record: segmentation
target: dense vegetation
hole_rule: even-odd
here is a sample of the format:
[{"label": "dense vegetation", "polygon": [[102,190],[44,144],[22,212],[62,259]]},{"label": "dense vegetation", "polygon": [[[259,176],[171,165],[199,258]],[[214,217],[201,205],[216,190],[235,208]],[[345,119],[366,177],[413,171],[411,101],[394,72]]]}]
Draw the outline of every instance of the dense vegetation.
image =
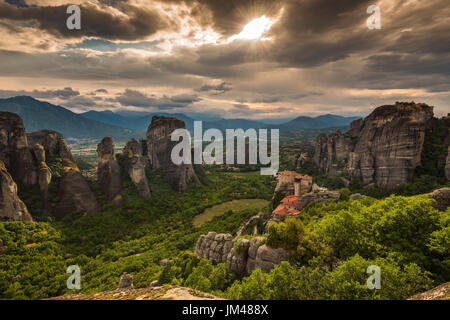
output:
[{"label": "dense vegetation", "polygon": [[[93,214],[74,213],[59,221],[53,221],[52,216],[43,208],[38,190],[21,188],[20,195],[38,223],[8,222],[0,224],[0,298],[13,299],[37,299],[77,292],[88,293],[116,289],[121,273],[126,272],[133,274],[135,288],[147,287],[155,279],[164,284],[183,285],[231,299],[402,299],[450,280],[450,209],[439,213],[433,206],[433,200],[425,196],[401,196],[376,188],[365,190],[354,184],[344,190],[339,177],[314,175],[314,181],[341,191],[340,202],[307,205],[299,218],[291,218],[269,226],[265,239],[267,245],[284,248],[290,251],[294,263],[282,263],[267,274],[257,270],[247,277],[240,278],[228,271],[225,265],[196,257],[192,252],[199,236],[210,231],[229,233],[235,233],[242,224],[259,211],[254,208],[247,209],[237,208],[195,227],[192,221],[207,209],[233,200],[244,199],[262,199],[270,202],[270,208],[265,209],[266,214],[282,200],[283,194],[273,192],[275,181],[272,177],[260,176],[258,172],[227,173],[209,167],[208,178],[203,185],[190,185],[188,191],[182,194],[173,192],[160,173],[147,171],[152,195],[150,199],[141,199],[124,169],[122,177],[125,205],[115,209],[106,199],[93,179],[88,180],[102,207],[100,212]],[[393,193],[408,195],[429,191],[436,186],[434,176],[416,177],[410,184],[393,191]],[[67,269],[71,264],[81,267],[82,279],[81,290],[66,289]],[[366,284],[368,276],[366,270],[372,264],[381,268],[381,290],[368,290]],[[282,169],[291,169],[298,148],[285,147],[282,152]],[[56,202],[59,176],[55,174],[50,185],[50,197]],[[349,200],[349,194],[360,190],[379,199],[368,197],[353,201]],[[81,168],[90,169],[93,162],[76,158]],[[58,158],[48,162],[52,172],[58,173]],[[312,174],[315,168],[309,161],[303,166]],[[260,232],[265,229],[260,220],[254,220]],[[118,157],[119,162],[123,167],[122,158]],[[160,262],[167,259],[164,267]]]},{"label": "dense vegetation", "polygon": [[222,216],[217,217],[197,228],[192,225],[193,218],[209,207],[235,199],[271,199],[274,185],[273,178],[256,175],[242,176],[223,173],[211,173],[204,185],[190,185],[187,193],[181,194],[173,192],[160,173],[147,171],[153,197],[149,199],[140,199],[134,186],[126,174],[122,175],[123,181],[125,205],[121,208],[115,208],[107,202],[94,181],[90,181],[91,186],[102,206],[102,211],[94,214],[75,213],[58,222],[52,221],[45,210],[38,210],[40,206],[39,191],[30,189],[22,192],[23,198],[35,218],[50,222],[27,223],[19,222],[8,222],[0,224],[0,297],[11,299],[36,299],[59,295],[70,292],[66,288],[66,281],[69,275],[65,272],[69,265],[79,265],[82,273],[82,292],[91,292],[116,289],[120,275],[125,271],[134,274],[136,287],[146,287],[153,280],[159,278],[161,272],[160,259],[173,257],[185,250],[193,250],[196,241],[200,235],[212,231],[234,233],[240,225],[257,212],[253,209],[234,210]]},{"label": "dense vegetation", "polygon": [[[240,279],[226,270],[225,264],[216,264],[208,260],[200,260],[188,253],[181,254],[165,267],[159,280],[164,283],[172,283],[181,284],[232,299],[402,299],[449,280],[450,270],[450,209],[443,213],[437,211],[433,206],[433,200],[423,196],[411,197],[392,196],[383,200],[364,198],[357,201],[342,201],[335,203],[309,205],[300,218],[289,218],[283,222],[270,225],[265,244],[275,247],[283,247],[290,250],[294,260],[292,265],[285,261],[267,274],[257,270],[247,277]],[[379,266],[381,273],[381,290],[367,290],[367,268],[372,265]]]}]

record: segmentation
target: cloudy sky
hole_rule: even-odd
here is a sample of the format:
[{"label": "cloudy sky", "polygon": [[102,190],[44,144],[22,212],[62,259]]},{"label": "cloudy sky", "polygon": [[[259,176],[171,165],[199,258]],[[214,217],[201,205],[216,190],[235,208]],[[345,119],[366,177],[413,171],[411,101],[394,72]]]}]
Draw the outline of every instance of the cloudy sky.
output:
[{"label": "cloudy sky", "polygon": [[[439,117],[450,111],[450,7],[447,0],[382,0],[378,1],[350,0],[329,1],[325,0],[113,0],[0,0],[0,97],[28,95],[64,106],[75,112],[94,110],[201,113],[229,118],[282,118],[329,113],[345,115],[366,115],[376,106],[402,101],[424,102],[434,106]],[[81,9],[81,30],[68,30],[66,25],[68,4],[79,4]],[[370,15],[366,12],[369,5],[378,5],[381,11],[381,29],[368,29],[366,23]]]}]

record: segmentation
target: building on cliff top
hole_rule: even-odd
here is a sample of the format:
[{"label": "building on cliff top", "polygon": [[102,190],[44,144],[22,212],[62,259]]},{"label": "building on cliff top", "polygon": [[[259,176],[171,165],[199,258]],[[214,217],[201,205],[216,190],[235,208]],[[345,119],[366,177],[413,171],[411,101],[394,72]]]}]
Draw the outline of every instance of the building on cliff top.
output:
[{"label": "building on cliff top", "polygon": [[289,195],[282,199],[280,203],[277,207],[272,213],[274,215],[282,216],[289,215],[297,216],[302,212],[297,209],[297,204],[301,197],[302,196],[293,195]]},{"label": "building on cliff top", "polygon": [[312,177],[307,175],[303,175],[293,171],[283,171],[278,173],[277,178],[277,185],[275,191],[283,192],[287,195],[291,195],[300,196],[303,194],[310,192],[312,185]]}]

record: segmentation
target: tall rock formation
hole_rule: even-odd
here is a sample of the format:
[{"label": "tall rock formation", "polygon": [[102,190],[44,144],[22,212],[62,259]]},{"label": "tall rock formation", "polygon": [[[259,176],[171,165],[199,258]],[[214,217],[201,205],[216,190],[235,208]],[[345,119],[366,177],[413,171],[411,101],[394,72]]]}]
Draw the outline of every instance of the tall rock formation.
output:
[{"label": "tall rock formation", "polygon": [[115,156],[115,146],[112,137],[104,137],[97,147],[98,158],[97,177],[97,181],[101,189],[112,203],[117,207],[121,206],[123,202],[121,180],[120,168]]},{"label": "tall rock formation", "polygon": [[32,148],[35,158],[37,162],[38,170],[38,182],[41,195],[44,201],[45,205],[47,205],[48,197],[48,185],[50,184],[52,175],[46,163],[46,156],[44,147],[41,144],[37,143]]},{"label": "tall rock formation", "polygon": [[147,178],[145,172],[145,168],[148,163],[148,159],[143,156],[142,149],[142,143],[140,143],[134,139],[131,139],[126,145],[123,150],[123,154],[125,159],[126,165],[130,178],[136,187],[140,196],[144,198],[148,198],[152,196],[148,185]]},{"label": "tall rock formation", "polygon": [[425,104],[411,102],[413,103],[397,103],[393,105],[385,105],[377,108],[363,120],[357,120],[352,123],[349,131],[344,134],[339,131],[328,136],[322,134],[318,136],[315,149],[314,161],[322,172],[341,174],[345,172],[365,184],[375,181],[379,187],[392,188],[408,182],[412,176],[416,167],[421,164],[421,154],[425,136],[425,132],[432,124],[433,108]]},{"label": "tall rock formation", "polygon": [[65,158],[63,160],[63,167],[61,171],[61,179],[59,183],[59,188],[58,192],[59,196],[59,201],[51,210],[57,219],[61,219],[67,214],[75,212],[84,212],[91,213],[99,211],[100,207],[87,182],[82,175],[75,162],[73,162],[69,159]]},{"label": "tall rock formation", "polygon": [[34,150],[40,149],[39,145],[43,147],[48,158],[53,159],[58,158],[62,159],[62,168],[60,174],[60,179],[58,189],[59,203],[50,205],[50,211],[59,219],[70,213],[82,211],[90,213],[99,211],[100,207],[89,185],[81,173],[70,150],[61,134],[55,131],[49,130],[42,130],[28,134],[28,139]]},{"label": "tall rock formation", "polygon": [[185,124],[182,120],[172,117],[154,116],[150,125],[147,131],[147,147],[148,155],[152,169],[163,171],[165,177],[174,190],[181,192],[185,192],[187,188],[187,183],[191,181],[196,183],[200,183],[192,164],[183,164],[177,165],[172,162],[171,157],[171,152],[174,146],[179,143],[176,141],[171,141],[171,135],[175,130],[180,128],[185,129]]},{"label": "tall rock formation", "polygon": [[0,161],[0,221],[32,221],[32,218],[28,211],[26,206],[19,198],[17,194],[17,186],[11,176],[6,169],[3,161]]},{"label": "tall rock formation", "polygon": [[37,184],[38,175],[36,166],[34,162],[32,154],[29,148],[24,126],[21,118],[16,114],[8,112],[0,112],[0,160],[3,161],[5,167],[10,173],[16,183],[26,185],[33,185]]}]

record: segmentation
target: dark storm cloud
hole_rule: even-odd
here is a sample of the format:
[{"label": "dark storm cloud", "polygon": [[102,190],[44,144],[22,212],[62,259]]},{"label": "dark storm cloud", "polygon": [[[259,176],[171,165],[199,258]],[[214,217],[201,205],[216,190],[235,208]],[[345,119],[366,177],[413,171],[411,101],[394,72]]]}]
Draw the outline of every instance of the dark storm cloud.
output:
[{"label": "dark storm cloud", "polygon": [[217,85],[203,85],[202,87],[195,89],[195,91],[200,92],[213,92],[214,95],[218,95],[232,90],[232,88],[231,84],[226,82],[223,82]]},{"label": "dark storm cloud", "polygon": [[126,89],[123,93],[121,93],[115,98],[110,101],[118,101],[122,106],[131,106],[145,108],[155,108],[159,110],[162,110],[178,108],[184,108],[192,104],[202,100],[196,95],[187,95],[185,94],[172,96],[170,97],[166,96],[158,97],[155,95],[148,95],[139,91],[130,89]]},{"label": "dark storm cloud", "polygon": [[67,87],[63,89],[51,90],[35,90],[31,91],[19,90],[0,90],[0,95],[1,97],[24,96],[22,95],[30,96],[41,99],[51,99],[55,98],[64,99],[69,99],[80,95],[80,92],[72,89],[71,87]]},{"label": "dark storm cloud", "polygon": [[6,3],[0,2],[0,19],[7,19],[17,21],[36,21],[40,29],[48,32],[59,38],[70,38],[93,37],[111,40],[126,40],[130,41],[143,39],[156,33],[157,31],[168,28],[170,21],[163,20],[155,10],[143,7],[138,7],[125,3],[120,4],[126,14],[120,15],[112,11],[106,7],[102,7],[89,3],[81,5],[81,30],[69,30],[66,26],[66,20],[69,16],[66,12],[68,5],[20,8]]}]

